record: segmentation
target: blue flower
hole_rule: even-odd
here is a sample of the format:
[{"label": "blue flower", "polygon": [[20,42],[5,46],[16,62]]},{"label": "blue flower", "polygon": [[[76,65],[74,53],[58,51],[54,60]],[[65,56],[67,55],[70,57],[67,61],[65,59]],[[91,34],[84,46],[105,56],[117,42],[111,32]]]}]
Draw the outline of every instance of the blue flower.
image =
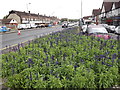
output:
[{"label": "blue flower", "polygon": [[42,67],[42,64],[39,65]]},{"label": "blue flower", "polygon": [[114,45],[113,45],[109,48],[112,49],[114,48]]},{"label": "blue flower", "polygon": [[111,52],[108,51],[104,54],[108,54],[107,55]]},{"label": "blue flower", "polygon": [[75,70],[78,66],[76,65],[74,65]]},{"label": "blue flower", "polygon": [[54,63],[57,65],[60,63],[57,61]]},{"label": "blue flower", "polygon": [[53,61],[55,58],[53,54],[51,58]]},{"label": "blue flower", "polygon": [[28,63],[30,64],[34,64],[33,60],[30,58],[28,58]]},{"label": "blue flower", "polygon": [[105,57],[107,56],[103,55],[98,56],[102,59],[103,58],[107,58]]},{"label": "blue flower", "polygon": [[107,66],[112,67],[112,65],[108,64],[106,64]]},{"label": "blue flower", "polygon": [[84,60],[82,59],[80,59],[80,62],[84,62]]},{"label": "blue flower", "polygon": [[102,65],[105,65],[105,62],[102,62]]},{"label": "blue flower", "polygon": [[33,60],[30,58],[29,57],[27,62],[29,67],[30,67],[31,64],[34,64]]},{"label": "blue flower", "polygon": [[116,59],[117,58],[117,54],[115,52],[112,56],[112,60]]}]

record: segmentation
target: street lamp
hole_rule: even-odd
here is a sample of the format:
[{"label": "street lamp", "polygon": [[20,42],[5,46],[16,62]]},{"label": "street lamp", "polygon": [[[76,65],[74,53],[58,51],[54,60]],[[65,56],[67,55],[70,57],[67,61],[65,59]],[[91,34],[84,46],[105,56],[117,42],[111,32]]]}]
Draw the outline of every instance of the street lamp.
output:
[{"label": "street lamp", "polygon": [[81,20],[82,18],[82,2],[83,4],[82,0],[81,1]]},{"label": "street lamp", "polygon": [[83,29],[82,28],[82,0],[81,1],[81,19],[79,19],[79,30]]},{"label": "street lamp", "polygon": [[31,3],[27,3],[29,4],[26,4],[27,8],[27,12],[29,12],[28,5],[32,4]]}]

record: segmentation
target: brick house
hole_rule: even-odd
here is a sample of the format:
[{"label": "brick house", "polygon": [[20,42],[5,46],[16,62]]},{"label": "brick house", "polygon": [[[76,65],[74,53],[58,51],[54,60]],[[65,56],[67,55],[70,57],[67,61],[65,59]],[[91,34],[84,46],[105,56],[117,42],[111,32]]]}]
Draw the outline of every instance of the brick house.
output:
[{"label": "brick house", "polygon": [[101,10],[101,16],[100,14],[101,18],[101,23],[105,23],[111,25],[115,25],[116,26],[120,25],[120,1],[118,2],[103,2]]},{"label": "brick house", "polygon": [[11,11],[10,11],[8,16],[7,19],[12,19],[16,20],[18,24],[28,24],[26,23],[34,24],[38,24],[36,25],[43,23],[51,23],[49,22],[53,21],[51,22],[58,21],[60,20],[56,17],[52,17],[43,15],[39,15],[39,13],[37,14],[30,13],[30,10],[29,13],[25,12],[17,11],[13,10]]},{"label": "brick house", "polygon": [[2,26],[2,19],[0,19],[0,26]]},{"label": "brick house", "polygon": [[18,24],[16,20],[14,19],[3,19],[2,21],[2,25],[8,26],[7,27],[12,29],[16,29]]},{"label": "brick house", "polygon": [[120,1],[118,2],[114,2],[112,8],[112,16],[111,17],[113,21],[113,25],[118,26],[120,26]]},{"label": "brick house", "polygon": [[101,11],[100,7],[99,9],[93,9],[92,13],[93,19],[93,20],[96,24],[100,24],[100,20],[99,19],[100,17],[99,16],[101,12]]},{"label": "brick house", "polygon": [[93,22],[93,18],[92,15],[90,16],[84,16],[83,18],[84,24],[89,24]]},{"label": "brick house", "polygon": [[107,13],[108,14],[112,15],[110,13],[112,12],[110,12],[112,9],[113,2],[103,2],[101,10],[101,23],[105,23],[109,24],[113,21],[107,17]]}]

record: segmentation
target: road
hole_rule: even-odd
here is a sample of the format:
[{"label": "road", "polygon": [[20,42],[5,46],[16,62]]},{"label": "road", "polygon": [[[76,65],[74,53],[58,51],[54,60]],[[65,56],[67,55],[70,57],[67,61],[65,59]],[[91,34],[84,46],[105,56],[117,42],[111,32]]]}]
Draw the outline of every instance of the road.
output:
[{"label": "road", "polygon": [[49,34],[48,33],[57,31],[64,30],[60,27],[62,26],[56,26],[52,27],[44,28],[36,29],[32,29],[21,31],[21,35],[17,35],[17,31],[16,33],[2,34],[0,36],[1,41],[0,42],[0,46],[1,44],[0,49],[5,48],[5,47],[11,45],[9,46],[13,45],[24,42],[30,40],[35,39],[35,38],[45,34]]},{"label": "road", "polygon": [[[51,32],[53,32],[63,30],[63,28],[59,25],[57,26],[45,28],[33,29],[23,30],[21,31],[21,35],[17,35],[17,31],[16,33],[2,34],[0,36],[0,41],[1,39],[0,44],[0,50],[1,50],[7,46],[10,46],[20,43],[30,40],[34,39],[42,35],[47,34]],[[112,39],[117,40],[117,35],[113,34],[110,34]]]}]

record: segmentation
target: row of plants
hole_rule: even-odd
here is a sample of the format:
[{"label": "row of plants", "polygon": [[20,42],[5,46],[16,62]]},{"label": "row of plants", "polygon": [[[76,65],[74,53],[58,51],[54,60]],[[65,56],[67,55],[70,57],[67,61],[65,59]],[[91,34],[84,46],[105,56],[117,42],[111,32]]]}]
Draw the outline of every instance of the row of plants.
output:
[{"label": "row of plants", "polygon": [[8,87],[13,88],[107,88],[112,87],[116,85],[120,85],[119,65],[118,52],[118,42],[115,40],[109,39],[111,40],[106,40],[94,37],[82,35],[77,29],[69,29],[67,30],[61,31],[42,37],[36,39],[31,42],[30,42],[24,47],[20,44],[15,48],[12,49],[13,51],[9,53],[5,54],[2,55],[2,76],[3,78],[7,78],[7,82],[4,84]]}]

